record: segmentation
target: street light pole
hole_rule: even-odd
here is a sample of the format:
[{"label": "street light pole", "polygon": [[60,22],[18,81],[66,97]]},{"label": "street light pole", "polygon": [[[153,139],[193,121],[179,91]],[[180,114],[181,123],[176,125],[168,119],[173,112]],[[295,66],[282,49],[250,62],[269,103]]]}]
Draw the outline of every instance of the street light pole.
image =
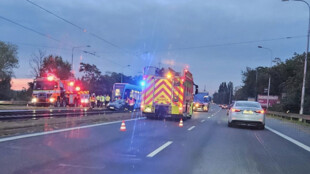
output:
[{"label": "street light pole", "polygon": [[73,57],[74,49],[78,48],[91,47],[90,45],[85,45],[87,46],[80,46],[72,47],[72,51],[71,64],[72,72],[73,70]]},{"label": "street light pole", "polygon": [[[309,48],[309,44],[310,28],[310,7],[309,3],[303,0],[294,0],[292,1],[297,1],[304,2],[308,7],[309,11],[308,26],[307,37],[307,41],[305,57],[304,64],[303,79],[302,90],[301,99],[300,110],[299,114],[301,115],[303,114],[304,106],[305,89],[306,78],[307,70],[307,63]],[[281,0],[284,1],[290,1],[288,0]]]},{"label": "street light pole", "polygon": [[121,81],[122,84],[123,82],[123,78],[124,68],[129,67],[132,65],[127,65],[123,67],[122,68]]},{"label": "street light pole", "polygon": [[[268,96],[267,101],[267,110],[269,107],[269,102],[270,90],[271,76],[269,71],[268,76],[269,74],[268,83],[268,87],[267,98]],[[272,49],[260,46],[257,47],[260,48],[268,50],[270,53],[271,58],[270,65],[270,69],[272,66],[273,53]]]}]

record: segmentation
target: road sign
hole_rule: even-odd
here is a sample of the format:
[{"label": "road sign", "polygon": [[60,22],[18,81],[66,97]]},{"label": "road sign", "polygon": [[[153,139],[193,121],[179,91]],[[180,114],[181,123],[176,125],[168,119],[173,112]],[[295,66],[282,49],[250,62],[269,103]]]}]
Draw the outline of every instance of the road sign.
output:
[{"label": "road sign", "polygon": [[[258,100],[257,98],[258,102],[263,106],[261,107],[267,107],[267,102],[268,96],[266,95],[258,95]],[[279,97],[277,96],[269,96],[269,106],[271,106],[275,104],[280,103]]]}]

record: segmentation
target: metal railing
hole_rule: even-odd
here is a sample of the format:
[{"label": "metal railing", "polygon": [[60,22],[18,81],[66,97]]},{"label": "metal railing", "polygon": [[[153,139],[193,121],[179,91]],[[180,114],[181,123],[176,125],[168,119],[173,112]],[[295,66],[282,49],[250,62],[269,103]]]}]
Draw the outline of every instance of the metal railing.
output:
[{"label": "metal railing", "polygon": [[284,118],[292,120],[298,120],[302,122],[305,122],[310,123],[310,115],[303,115],[291,113],[276,112],[274,111],[269,111],[268,110],[267,115],[276,116],[283,118]]},{"label": "metal railing", "polygon": [[31,102],[25,101],[0,101],[0,105],[26,105],[30,103]]}]

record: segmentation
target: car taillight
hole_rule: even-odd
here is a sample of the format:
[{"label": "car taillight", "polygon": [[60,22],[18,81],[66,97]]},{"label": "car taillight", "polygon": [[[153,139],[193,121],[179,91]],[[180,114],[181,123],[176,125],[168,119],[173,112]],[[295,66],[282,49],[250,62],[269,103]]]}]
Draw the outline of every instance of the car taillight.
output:
[{"label": "car taillight", "polygon": [[258,113],[263,114],[266,112],[263,110],[258,110],[254,112]]},{"label": "car taillight", "polygon": [[238,109],[232,108],[231,111],[234,112],[240,112],[240,109]]}]

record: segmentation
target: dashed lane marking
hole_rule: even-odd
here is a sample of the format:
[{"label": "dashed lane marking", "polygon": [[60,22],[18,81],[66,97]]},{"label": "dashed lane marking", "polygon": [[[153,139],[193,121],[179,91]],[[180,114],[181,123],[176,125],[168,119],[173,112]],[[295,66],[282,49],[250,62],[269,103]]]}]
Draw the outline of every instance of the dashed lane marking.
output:
[{"label": "dashed lane marking", "polygon": [[289,141],[298,146],[304,149],[309,152],[310,152],[310,147],[296,140],[281,133],[267,126],[265,126],[265,128],[274,133]]},{"label": "dashed lane marking", "polygon": [[204,122],[206,120],[201,120],[201,122]]},{"label": "dashed lane marking", "polygon": [[191,126],[193,127],[188,128],[188,131],[190,131],[195,128],[195,126]]},{"label": "dashed lane marking", "polygon": [[167,147],[174,142],[171,141],[169,141],[167,142],[155,150],[146,156],[150,158],[153,157],[161,151]]}]

